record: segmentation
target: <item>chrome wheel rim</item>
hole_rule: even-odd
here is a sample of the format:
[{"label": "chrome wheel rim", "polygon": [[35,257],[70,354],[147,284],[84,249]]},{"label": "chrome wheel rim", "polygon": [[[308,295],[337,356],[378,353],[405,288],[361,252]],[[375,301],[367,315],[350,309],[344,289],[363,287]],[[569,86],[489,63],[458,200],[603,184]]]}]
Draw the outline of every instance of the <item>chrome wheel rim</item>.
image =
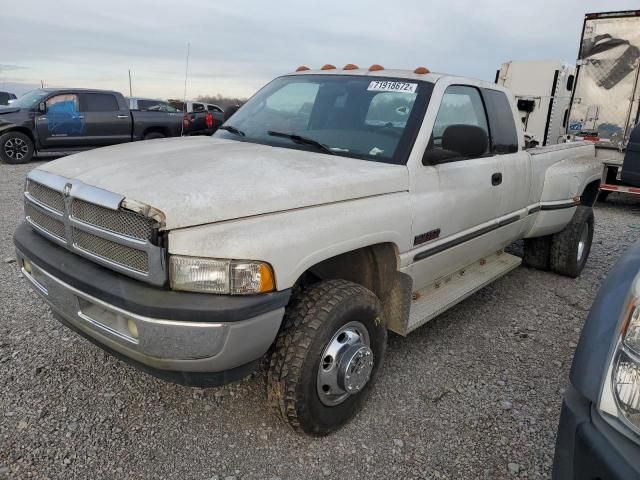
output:
[{"label": "chrome wheel rim", "polygon": [[4,147],[5,154],[10,158],[17,160],[21,160],[28,154],[29,148],[26,142],[20,138],[14,137],[10,138],[5,142]]},{"label": "chrome wheel rim", "polygon": [[343,402],[350,396],[359,393],[369,381],[374,364],[374,357],[370,345],[370,337],[367,329],[361,322],[353,321],[342,326],[333,336],[323,351],[318,369],[317,380],[317,393],[322,403],[328,406],[335,406]]},{"label": "chrome wheel rim", "polygon": [[583,258],[586,249],[588,238],[589,233],[589,229],[588,224],[585,224],[582,229],[578,245],[577,252],[577,261],[580,262]]}]

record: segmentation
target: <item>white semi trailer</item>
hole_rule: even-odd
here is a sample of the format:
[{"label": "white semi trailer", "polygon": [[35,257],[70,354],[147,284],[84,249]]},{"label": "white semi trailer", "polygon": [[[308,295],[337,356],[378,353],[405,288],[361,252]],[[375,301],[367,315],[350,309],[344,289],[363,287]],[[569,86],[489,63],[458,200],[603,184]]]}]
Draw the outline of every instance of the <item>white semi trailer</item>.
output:
[{"label": "white semi trailer", "polygon": [[557,144],[562,142],[566,132],[569,107],[575,76],[575,67],[557,60],[547,61],[510,61],[502,64],[500,69],[496,73],[495,83],[509,88],[516,98],[517,106],[526,134],[542,146]]},{"label": "white semi trailer", "polygon": [[640,88],[638,88],[640,68],[640,11],[624,11],[620,12],[592,13],[585,15],[578,57],[575,86],[569,116],[568,132],[578,138],[595,141],[598,146],[622,150],[626,147],[632,129],[639,119]]}]

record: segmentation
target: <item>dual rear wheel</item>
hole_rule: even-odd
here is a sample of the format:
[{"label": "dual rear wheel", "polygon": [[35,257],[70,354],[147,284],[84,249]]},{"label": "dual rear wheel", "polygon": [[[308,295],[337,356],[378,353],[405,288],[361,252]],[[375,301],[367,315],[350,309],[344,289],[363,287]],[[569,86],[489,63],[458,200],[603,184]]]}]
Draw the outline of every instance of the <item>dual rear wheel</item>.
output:
[{"label": "dual rear wheel", "polygon": [[530,266],[542,270],[551,270],[556,273],[574,278],[578,277],[583,270],[590,252],[594,230],[594,216],[592,207],[579,205],[570,223],[561,231],[555,234],[537,238],[525,239],[524,250],[524,262]]}]

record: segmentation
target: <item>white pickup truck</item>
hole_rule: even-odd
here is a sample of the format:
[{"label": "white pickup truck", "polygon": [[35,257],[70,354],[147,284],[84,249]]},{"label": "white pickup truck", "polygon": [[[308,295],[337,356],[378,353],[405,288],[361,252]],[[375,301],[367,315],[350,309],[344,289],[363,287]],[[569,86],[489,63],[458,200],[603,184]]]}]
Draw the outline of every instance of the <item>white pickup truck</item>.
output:
[{"label": "white pickup truck", "polygon": [[501,86],[467,78],[417,71],[362,69],[350,65],[341,70],[328,65],[317,71],[305,69],[275,79],[251,98],[213,137],[164,139],[104,148],[45,163],[29,173],[24,192],[26,220],[13,235],[20,268],[60,321],[108,351],[150,373],[185,385],[217,385],[239,379],[267,362],[267,397],[277,412],[296,430],[319,436],[337,429],[355,414],[368,395],[384,359],[387,329],[404,336],[477,290],[518,266],[522,260],[502,250],[513,242],[524,238],[524,261],[534,267],[576,277],[588,258],[593,232],[593,207],[602,170],[590,143],[571,143],[526,151],[513,97]]}]

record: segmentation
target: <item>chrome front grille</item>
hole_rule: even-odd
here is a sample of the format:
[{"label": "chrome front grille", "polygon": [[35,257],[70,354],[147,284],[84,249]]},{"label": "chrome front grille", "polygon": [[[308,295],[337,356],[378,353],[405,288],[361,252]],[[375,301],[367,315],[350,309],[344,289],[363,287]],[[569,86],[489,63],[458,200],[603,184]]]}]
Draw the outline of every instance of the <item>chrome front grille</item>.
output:
[{"label": "chrome front grille", "polygon": [[83,222],[105,230],[140,240],[147,240],[152,238],[154,227],[154,221],[139,213],[121,210],[115,211],[78,199],[74,199],[72,203],[72,217]]},{"label": "chrome front grille", "polygon": [[26,190],[34,199],[50,208],[62,213],[64,210],[64,198],[62,193],[40,184],[29,179],[27,182]]},{"label": "chrome front grille", "polygon": [[25,213],[27,220],[64,242],[65,240],[65,226],[63,222],[41,212],[29,203],[26,203],[25,208]]},{"label": "chrome front grille", "polygon": [[142,273],[147,273],[149,270],[148,254],[143,251],[113,242],[76,228],[74,228],[73,233],[74,245],[78,248],[109,261],[117,263]]},{"label": "chrome front grille", "polygon": [[36,231],[68,249],[97,263],[124,274],[158,285],[163,285],[167,279],[165,249],[154,243],[161,225],[155,220],[144,215],[121,207],[124,197],[104,190],[35,169],[29,175],[25,192],[25,215]]}]

